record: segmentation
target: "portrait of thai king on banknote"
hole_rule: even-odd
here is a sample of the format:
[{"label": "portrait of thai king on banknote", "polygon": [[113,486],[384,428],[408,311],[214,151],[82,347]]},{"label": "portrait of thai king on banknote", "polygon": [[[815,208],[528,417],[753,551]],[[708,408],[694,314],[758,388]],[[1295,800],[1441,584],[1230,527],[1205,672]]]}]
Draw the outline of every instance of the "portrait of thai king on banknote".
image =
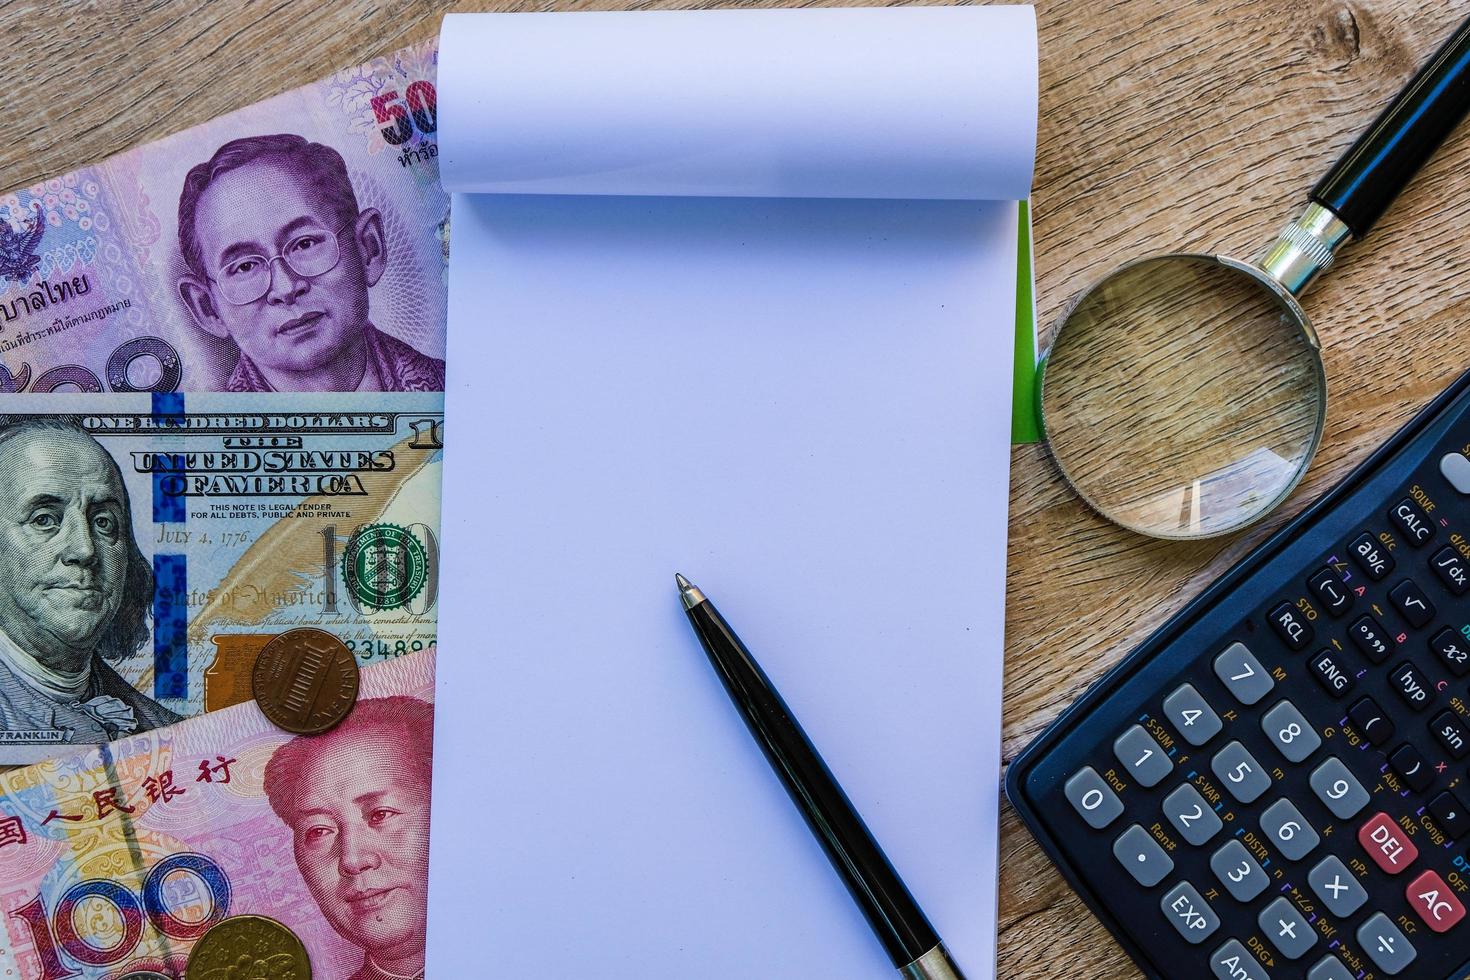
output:
[{"label": "portrait of thai king on banknote", "polygon": [[198,326],[217,338],[234,342],[240,354],[225,387],[231,391],[443,391],[445,363],[374,327],[369,316],[369,289],[379,282],[391,258],[380,212],[360,207],[342,156],[330,147],[290,133],[242,138],[226,144],[188,172],[179,204],[178,237],[188,273],[179,280],[179,292]]},{"label": "portrait of thai king on banknote", "polygon": [[435,42],[425,42],[63,175],[0,195],[0,392],[105,391],[443,391],[449,201],[438,180]]}]

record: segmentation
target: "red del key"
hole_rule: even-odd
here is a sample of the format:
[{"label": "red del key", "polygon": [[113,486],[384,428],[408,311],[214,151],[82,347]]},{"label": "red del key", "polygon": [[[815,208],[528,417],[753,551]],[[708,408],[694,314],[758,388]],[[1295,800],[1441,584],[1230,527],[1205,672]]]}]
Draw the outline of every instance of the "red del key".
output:
[{"label": "red del key", "polygon": [[1385,813],[1379,812],[1362,825],[1358,833],[1358,840],[1368,854],[1383,871],[1391,875],[1403,872],[1418,856],[1418,851],[1405,832]]},{"label": "red del key", "polygon": [[1465,908],[1445,882],[1433,870],[1427,870],[1411,882],[1406,889],[1406,897],[1415,911],[1431,930],[1437,933],[1444,933],[1458,923],[1465,915]]}]

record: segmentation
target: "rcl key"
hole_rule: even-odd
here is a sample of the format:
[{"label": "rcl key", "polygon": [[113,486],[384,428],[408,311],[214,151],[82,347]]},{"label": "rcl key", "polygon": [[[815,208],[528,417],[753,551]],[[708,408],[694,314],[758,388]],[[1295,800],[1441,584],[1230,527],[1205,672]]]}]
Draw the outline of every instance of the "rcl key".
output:
[{"label": "rcl key", "polygon": [[1269,612],[1268,618],[1278,634],[1292,651],[1299,651],[1311,643],[1314,633],[1312,626],[1308,625],[1300,612],[1288,602],[1283,602]]},{"label": "rcl key", "polygon": [[1367,821],[1358,832],[1358,840],[1366,852],[1385,873],[1392,875],[1400,873],[1417,859],[1418,850],[1408,837],[1386,813],[1379,812]]}]

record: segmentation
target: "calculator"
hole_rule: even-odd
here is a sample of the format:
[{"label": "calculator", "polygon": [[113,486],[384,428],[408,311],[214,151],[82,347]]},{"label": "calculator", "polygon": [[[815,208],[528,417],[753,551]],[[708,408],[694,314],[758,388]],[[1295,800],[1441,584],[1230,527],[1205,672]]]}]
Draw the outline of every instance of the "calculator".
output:
[{"label": "calculator", "polygon": [[1006,792],[1029,829],[1071,885],[1148,976],[1186,980],[1364,980],[1381,977],[1445,978],[1470,976],[1470,558],[1470,379],[1467,372],[1345,479],[1223,576],[1096,683],[1013,762]]}]

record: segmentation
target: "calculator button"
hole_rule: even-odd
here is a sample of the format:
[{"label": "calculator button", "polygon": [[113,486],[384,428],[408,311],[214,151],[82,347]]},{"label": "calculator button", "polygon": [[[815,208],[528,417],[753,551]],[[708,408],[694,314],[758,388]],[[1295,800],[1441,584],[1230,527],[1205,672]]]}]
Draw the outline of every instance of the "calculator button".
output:
[{"label": "calculator button", "polygon": [[1384,627],[1372,615],[1364,615],[1353,622],[1348,631],[1349,638],[1363,655],[1374,664],[1381,664],[1390,656],[1395,646],[1395,642]]},{"label": "calculator button", "polygon": [[1269,885],[1270,879],[1254,858],[1240,841],[1232,839],[1213,853],[1210,860],[1211,869],[1226,890],[1238,901],[1248,902],[1260,895]]},{"label": "calculator button", "polygon": [[1173,870],[1174,864],[1156,840],[1140,825],[1134,824],[1113,843],[1113,852],[1118,861],[1140,885],[1146,888],[1158,884]]},{"label": "calculator button", "polygon": [[1408,885],[1405,894],[1412,908],[1431,930],[1437,933],[1444,933],[1458,923],[1465,916],[1465,907],[1455,896],[1449,886],[1432,870],[1426,870]]},{"label": "calculator button", "polygon": [[1443,456],[1440,461],[1440,472],[1453,487],[1461,494],[1470,494],[1470,459],[1458,452],[1452,452]]},{"label": "calculator button", "polygon": [[1323,567],[1308,580],[1308,587],[1325,608],[1328,613],[1335,617],[1345,614],[1352,604],[1353,600],[1352,594],[1345,583],[1335,570],[1330,567]]},{"label": "calculator button", "polygon": [[1392,571],[1396,564],[1385,549],[1370,533],[1364,533],[1350,544],[1349,551],[1356,562],[1373,581],[1380,581]]},{"label": "calculator button", "polygon": [[1237,641],[1216,657],[1213,664],[1215,673],[1238,701],[1247,706],[1254,704],[1266,695],[1274,685],[1274,681],[1247,647]]},{"label": "calculator button", "polygon": [[1389,598],[1413,628],[1422,628],[1433,620],[1436,611],[1429,599],[1412,580],[1405,579],[1390,591]]},{"label": "calculator button", "polygon": [[1248,902],[1260,895],[1269,885],[1270,879],[1251,854],[1239,840],[1232,839],[1213,853],[1210,859],[1210,866],[1216,877],[1230,894],[1239,902]]},{"label": "calculator button", "polygon": [[1204,845],[1222,826],[1221,819],[1192,785],[1185,783],[1169,794],[1163,802],[1163,811],[1170,822],[1189,844],[1196,846]]},{"label": "calculator button", "polygon": [[1430,722],[1431,729],[1441,744],[1454,760],[1458,760],[1470,753],[1470,734],[1453,711],[1445,709]]},{"label": "calculator button", "polygon": [[1383,912],[1377,912],[1361,926],[1356,933],[1359,944],[1384,974],[1392,976],[1402,972],[1413,960],[1417,954],[1415,949],[1394,923]]},{"label": "calculator button", "polygon": [[1181,881],[1165,894],[1161,900],[1160,907],[1167,919],[1187,942],[1194,944],[1201,943],[1219,928],[1219,920],[1211,908],[1188,881]]},{"label": "calculator button", "polygon": [[1186,683],[1177,688],[1163,703],[1164,713],[1186,741],[1196,747],[1203,745],[1224,727],[1218,715],[1191,684]]},{"label": "calculator button", "polygon": [[1356,701],[1349,709],[1348,716],[1354,728],[1374,746],[1379,746],[1393,736],[1394,726],[1386,714],[1372,698],[1365,696]]},{"label": "calculator button", "polygon": [[1112,789],[1092,767],[1085,767],[1068,779],[1064,786],[1064,794],[1077,812],[1093,829],[1103,829],[1123,812],[1124,806]]},{"label": "calculator button", "polygon": [[1211,955],[1210,963],[1214,976],[1220,980],[1269,980],[1269,976],[1253,955],[1238,940],[1231,938]]},{"label": "calculator button", "polygon": [[1369,801],[1370,795],[1341,760],[1335,757],[1330,757],[1312,772],[1309,782],[1314,793],[1337,819],[1346,820],[1356,815]]},{"label": "calculator button", "polygon": [[1406,742],[1393,751],[1389,756],[1390,765],[1404,780],[1414,792],[1423,792],[1434,780],[1434,770],[1418,750]]},{"label": "calculator button", "polygon": [[1308,874],[1308,882],[1315,894],[1322,900],[1333,915],[1345,918],[1358,910],[1368,899],[1369,895],[1353,874],[1336,855],[1331,855],[1320,861]]},{"label": "calculator button", "polygon": [[1308,624],[1300,611],[1289,602],[1284,602],[1271,610],[1267,618],[1281,638],[1292,651],[1299,651],[1311,643],[1314,633],[1312,627]]},{"label": "calculator button", "polygon": [[1443,664],[1459,678],[1470,672],[1470,642],[1458,631],[1446,628],[1437,633],[1430,639],[1430,647]]},{"label": "calculator button", "polygon": [[1464,803],[1451,791],[1445,790],[1440,793],[1429,803],[1428,807],[1436,825],[1452,840],[1464,836],[1470,828],[1470,816],[1466,812]]},{"label": "calculator button", "polygon": [[1434,534],[1434,529],[1427,514],[1410,498],[1404,498],[1389,511],[1389,518],[1395,524],[1414,547],[1419,547],[1431,540]]},{"label": "calculator button", "polygon": [[1262,910],[1258,917],[1258,925],[1270,941],[1289,959],[1299,959],[1315,944],[1316,934],[1303,915],[1285,897],[1279,897]]},{"label": "calculator button", "polygon": [[1320,746],[1322,739],[1290,701],[1284,700],[1279,702],[1262,717],[1261,727],[1272,743],[1288,761],[1299,764]]},{"label": "calculator button", "polygon": [[1470,567],[1453,545],[1447,545],[1434,554],[1430,560],[1430,564],[1443,583],[1454,595],[1459,596],[1470,590]]},{"label": "calculator button", "polygon": [[1114,741],[1114,752],[1127,771],[1131,773],[1141,786],[1148,788],[1158,784],[1173,770],[1173,764],[1163,749],[1151,735],[1139,725],[1133,725]]},{"label": "calculator button", "polygon": [[1358,831],[1358,839],[1362,847],[1382,870],[1391,875],[1400,873],[1417,859],[1418,850],[1398,825],[1386,813],[1380,812],[1369,819]]},{"label": "calculator button", "polygon": [[1211,761],[1211,769],[1239,802],[1248,804],[1257,799],[1270,788],[1271,780],[1261,766],[1239,741],[1231,741]]},{"label": "calculator button", "polygon": [[1269,806],[1261,815],[1260,823],[1263,833],[1288,860],[1297,861],[1304,857],[1314,849],[1320,841],[1319,835],[1306,819],[1290,801],[1284,798]]},{"label": "calculator button", "polygon": [[1355,684],[1355,679],[1350,671],[1328,650],[1323,649],[1310,663],[1312,675],[1325,690],[1334,698],[1340,698],[1350,691]]},{"label": "calculator button", "polygon": [[1412,708],[1417,711],[1426,709],[1433,699],[1429,683],[1411,662],[1406,661],[1395,668],[1390,678],[1396,693]]},{"label": "calculator button", "polygon": [[1308,971],[1306,980],[1355,980],[1355,976],[1336,956],[1329,955],[1324,957]]}]

